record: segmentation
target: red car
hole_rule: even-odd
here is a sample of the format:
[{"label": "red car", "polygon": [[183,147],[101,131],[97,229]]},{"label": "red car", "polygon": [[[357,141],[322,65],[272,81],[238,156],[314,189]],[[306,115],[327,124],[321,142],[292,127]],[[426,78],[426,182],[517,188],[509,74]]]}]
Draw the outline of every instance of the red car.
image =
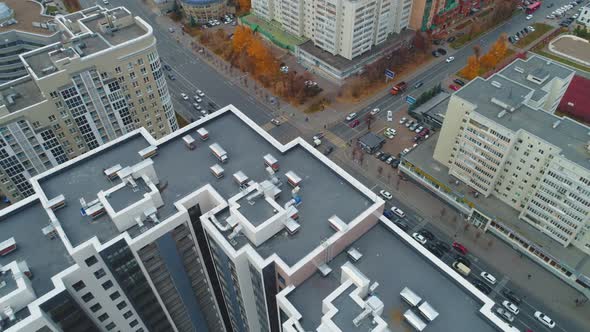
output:
[{"label": "red car", "polygon": [[452,247],[459,252],[464,255],[466,255],[468,252],[467,248],[461,244],[457,242],[453,242]]},{"label": "red car", "polygon": [[448,86],[450,87],[449,88],[454,91],[458,91],[460,88],[459,86],[452,84]]},{"label": "red car", "polygon": [[349,125],[350,128],[354,128],[360,124],[360,122],[357,118],[356,120],[352,121]]}]

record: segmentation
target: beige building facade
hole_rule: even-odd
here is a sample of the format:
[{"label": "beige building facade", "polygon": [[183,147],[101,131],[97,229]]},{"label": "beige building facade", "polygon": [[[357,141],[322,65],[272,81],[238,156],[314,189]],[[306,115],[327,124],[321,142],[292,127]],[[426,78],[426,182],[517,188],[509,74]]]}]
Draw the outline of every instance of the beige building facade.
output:
[{"label": "beige building facade", "polygon": [[137,128],[144,127],[155,137],[161,137],[179,128],[178,127],[157,51],[151,26],[122,7],[107,10],[97,6],[64,16],[57,16],[54,22],[61,37],[61,41],[24,53],[19,56],[27,71],[27,75],[0,85],[0,189],[12,202],[33,194],[33,190],[28,179],[70,159],[89,151]]},{"label": "beige building facade", "polygon": [[[537,57],[524,61],[518,61],[487,80],[478,77],[450,98],[448,109],[434,153],[433,158],[449,168],[449,175],[468,185],[477,195],[494,196],[519,212],[519,218],[564,246],[572,244],[590,254],[590,172],[587,167],[588,143],[587,139],[590,128],[574,121],[552,115],[554,104],[559,102],[573,74],[571,70]],[[518,81],[518,77],[527,77],[529,85]],[[531,88],[535,83],[539,86],[538,90]],[[510,79],[514,71],[516,79]]]}]

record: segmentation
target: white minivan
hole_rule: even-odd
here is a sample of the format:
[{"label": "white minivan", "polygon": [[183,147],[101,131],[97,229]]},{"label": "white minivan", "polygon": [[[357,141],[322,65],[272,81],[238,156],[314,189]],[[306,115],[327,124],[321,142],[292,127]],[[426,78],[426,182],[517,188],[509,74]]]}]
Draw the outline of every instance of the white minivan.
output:
[{"label": "white minivan", "polygon": [[387,113],[387,121],[391,122],[392,120],[393,122],[393,114],[391,110],[388,110]]},{"label": "white minivan", "polygon": [[405,213],[400,209],[394,206],[392,206],[391,209],[392,212],[401,218],[405,218]]}]

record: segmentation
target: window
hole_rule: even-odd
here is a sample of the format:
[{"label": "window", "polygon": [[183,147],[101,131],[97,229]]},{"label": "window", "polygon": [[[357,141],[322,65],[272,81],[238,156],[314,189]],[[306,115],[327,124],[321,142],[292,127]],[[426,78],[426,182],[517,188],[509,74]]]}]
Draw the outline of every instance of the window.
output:
[{"label": "window", "polygon": [[84,302],[88,302],[92,300],[93,298],[94,300],[94,297],[92,293],[90,292],[87,293],[82,296],[82,298]]},{"label": "window", "polygon": [[128,318],[132,316],[133,315],[131,311],[128,311],[124,313],[123,316],[123,317],[127,319]]},{"label": "window", "polygon": [[52,122],[56,121],[56,116],[54,115],[50,115],[48,118],[50,122]]},{"label": "window", "polygon": [[106,290],[110,289],[113,285],[112,281],[110,280],[107,281],[102,284],[102,287]]},{"label": "window", "polygon": [[120,293],[117,291],[113,292],[115,293],[110,294],[110,296],[111,300],[115,300],[120,297]]},{"label": "window", "polygon": [[90,309],[92,312],[96,312],[102,308],[102,306],[98,303],[96,303],[96,304],[90,307]]},{"label": "window", "polygon": [[113,322],[109,323],[107,326],[106,324],[106,329],[109,331],[115,328],[116,326],[117,325]]},{"label": "window", "polygon": [[115,72],[117,73],[121,73],[121,68],[122,67],[118,66],[116,67],[115,68]]},{"label": "window", "polygon": [[93,265],[98,261],[96,257],[94,256],[92,256],[86,259],[85,260],[86,265],[89,267]]},{"label": "window", "polygon": [[120,310],[126,307],[127,305],[125,301],[123,301],[117,304],[117,308]]},{"label": "window", "polygon": [[106,313],[103,314],[98,317],[98,318],[100,322],[103,322],[109,318],[109,315]]},{"label": "window", "polygon": [[83,281],[79,281],[75,283],[71,286],[75,289],[73,290],[79,291],[84,288],[86,287],[84,282]]},{"label": "window", "polygon": [[130,327],[133,327],[137,325],[138,323],[138,321],[136,320],[134,320],[129,323]]},{"label": "window", "polygon": [[94,272],[95,277],[98,279],[99,279],[106,275],[105,271],[102,268]]}]

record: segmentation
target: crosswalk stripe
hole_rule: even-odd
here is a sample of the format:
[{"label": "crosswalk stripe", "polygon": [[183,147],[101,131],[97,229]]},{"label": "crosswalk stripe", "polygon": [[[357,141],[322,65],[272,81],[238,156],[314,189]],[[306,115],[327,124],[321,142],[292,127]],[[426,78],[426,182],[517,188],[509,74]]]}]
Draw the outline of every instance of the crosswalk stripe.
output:
[{"label": "crosswalk stripe", "polygon": [[346,142],[342,139],[333,133],[329,131],[326,131],[325,136],[325,138],[331,142],[333,144],[338,147],[344,147],[346,144]]}]

